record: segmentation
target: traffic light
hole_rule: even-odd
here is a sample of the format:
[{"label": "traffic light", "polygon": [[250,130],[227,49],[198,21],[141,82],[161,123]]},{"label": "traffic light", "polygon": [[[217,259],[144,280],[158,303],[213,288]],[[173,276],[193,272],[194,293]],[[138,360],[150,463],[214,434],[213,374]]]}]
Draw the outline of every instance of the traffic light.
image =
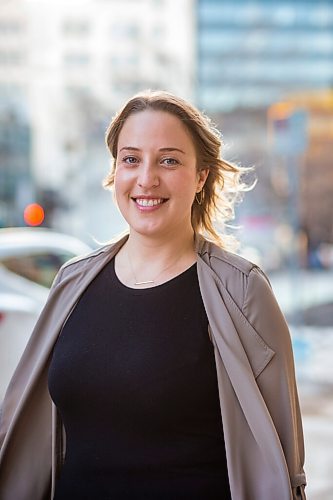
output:
[{"label": "traffic light", "polygon": [[44,220],[45,215],[44,210],[42,206],[36,203],[32,203],[32,204],[27,205],[25,209],[24,210],[24,220],[27,225],[32,226],[38,226],[42,224]]}]

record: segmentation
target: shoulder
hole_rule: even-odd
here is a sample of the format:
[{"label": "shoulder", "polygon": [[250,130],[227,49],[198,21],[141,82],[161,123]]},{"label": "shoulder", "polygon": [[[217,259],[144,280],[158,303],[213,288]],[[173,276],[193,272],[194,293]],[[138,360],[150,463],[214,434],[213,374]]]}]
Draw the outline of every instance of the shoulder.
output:
[{"label": "shoulder", "polygon": [[100,264],[101,261],[111,259],[115,255],[126,240],[127,236],[109,242],[87,254],[75,257],[67,261],[60,269],[53,283],[53,287],[65,278],[69,278],[73,275],[75,275],[79,272],[83,273]]},{"label": "shoulder", "polygon": [[258,288],[270,288],[270,284],[268,278],[259,266],[239,255],[224,249],[212,242],[201,237],[197,242],[197,251],[199,256],[209,267],[213,273],[215,279],[224,287],[234,300],[241,310],[246,302],[249,291],[254,291]]},{"label": "shoulder", "polygon": [[199,248],[199,253],[202,257],[206,255],[209,257],[210,262],[221,268],[225,269],[234,270],[242,273],[248,275],[253,268],[257,266],[253,263],[239,255],[232,252],[226,250],[220,247],[216,244],[206,239],[202,239],[201,244]]},{"label": "shoulder", "polygon": [[[211,275],[217,284],[219,292],[228,311],[235,323],[242,317],[242,325],[250,325],[262,341],[275,352],[290,352],[290,335],[286,321],[277,301],[269,279],[260,267],[244,258],[220,248],[205,239],[198,254],[208,266],[201,266],[203,270],[202,289],[204,295],[208,295],[213,303],[214,299],[212,292],[212,279],[206,279],[205,275]],[[241,328],[238,332],[241,336]]]}]

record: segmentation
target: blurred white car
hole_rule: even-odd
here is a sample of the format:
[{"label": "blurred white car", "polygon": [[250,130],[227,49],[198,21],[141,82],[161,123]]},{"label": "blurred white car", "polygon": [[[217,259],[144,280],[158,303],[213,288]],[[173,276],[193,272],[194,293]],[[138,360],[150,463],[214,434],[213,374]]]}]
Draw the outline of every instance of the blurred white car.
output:
[{"label": "blurred white car", "polygon": [[6,228],[0,230],[0,401],[2,400],[8,384],[27,342],[41,310],[47,298],[50,286],[58,270],[64,262],[75,256],[88,253],[91,249],[88,245],[71,236],[40,228]]}]

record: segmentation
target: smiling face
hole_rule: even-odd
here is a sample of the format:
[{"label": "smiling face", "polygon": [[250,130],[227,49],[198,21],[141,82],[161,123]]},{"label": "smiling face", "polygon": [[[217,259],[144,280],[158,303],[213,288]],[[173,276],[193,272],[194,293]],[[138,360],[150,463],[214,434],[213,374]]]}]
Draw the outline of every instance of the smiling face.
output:
[{"label": "smiling face", "polygon": [[115,179],[114,183],[116,199],[120,210],[130,227],[131,234],[137,233],[149,237],[167,238],[173,236],[193,233],[191,222],[191,209],[196,192],[202,188],[209,172],[205,170],[198,173],[196,166],[197,162],[195,148],[190,134],[184,125],[175,115],[162,111],[146,110],[129,115],[120,132],[118,140]]}]

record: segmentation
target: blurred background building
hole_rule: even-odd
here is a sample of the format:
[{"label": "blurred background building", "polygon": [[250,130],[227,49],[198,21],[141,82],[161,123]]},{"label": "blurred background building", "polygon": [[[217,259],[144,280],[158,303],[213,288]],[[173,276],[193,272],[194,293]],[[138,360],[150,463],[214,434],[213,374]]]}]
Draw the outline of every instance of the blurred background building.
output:
[{"label": "blurred background building", "polygon": [[[293,233],[302,238],[304,253],[316,252],[322,242],[333,243],[332,201],[333,197],[332,166],[333,146],[332,124],[333,46],[333,1],[259,0],[255,1],[239,0],[229,1],[197,0],[197,68],[196,95],[199,106],[214,115],[230,145],[227,155],[245,165],[255,165],[260,181],[255,191],[248,196],[245,204],[239,210],[240,222],[245,228],[243,235],[246,240],[263,246],[262,253],[270,258],[263,263],[267,267],[280,266],[288,260],[287,250]],[[266,141],[267,129],[273,126],[276,133],[272,138],[275,145]],[[314,265],[316,259],[301,255],[302,264]],[[297,114],[298,124],[289,118],[292,103]],[[278,147],[283,133],[289,140],[288,147]],[[272,104],[287,100],[289,106],[276,108]],[[271,238],[265,237],[269,231]]]},{"label": "blurred background building", "polygon": [[[25,208],[36,201],[44,208],[45,218],[40,219],[41,225],[78,237],[92,246],[109,239],[125,227],[108,191],[102,189],[102,180],[108,172],[110,159],[104,143],[104,134],[111,117],[128,97],[145,88],[162,88],[187,98],[213,118],[224,136],[224,157],[245,167],[256,167],[248,176],[249,183],[257,177],[257,185],[237,208],[236,235],[241,241],[240,252],[259,264],[268,272],[282,308],[290,324],[299,379],[308,450],[309,499],[327,500],[332,498],[333,458],[333,367],[333,138],[333,0],[4,0],[0,0],[0,227],[32,225]],[[5,319],[0,300],[0,324]],[[33,261],[40,267],[40,254]]]},{"label": "blurred background building", "polygon": [[[45,208],[44,224],[86,238],[88,233],[102,240],[123,227],[123,222],[111,203],[109,193],[102,191],[100,185],[109,161],[103,139],[106,127],[115,110],[132,94],[145,88],[163,88],[192,100],[215,119],[224,136],[226,157],[247,167],[254,165],[260,182],[239,208],[237,222],[243,229],[241,234],[247,254],[271,270],[287,263],[291,233],[302,231],[304,252],[317,251],[320,245],[333,243],[331,202],[333,198],[332,183],[318,181],[331,170],[330,155],[332,108],[333,56],[333,1],[286,0],[282,2],[271,0],[183,0],[176,2],[169,0],[58,0],[2,0],[0,7],[0,177],[1,183],[0,222],[3,226],[24,224],[23,209],[31,201],[38,200]],[[282,100],[292,101],[296,109],[300,108],[308,112],[304,117],[303,151],[290,152],[287,160],[283,151],[276,151],[267,140],[269,121],[282,119],[266,115],[271,106]],[[289,194],[287,182],[288,170],[295,173],[293,198],[296,202],[298,218],[291,220],[287,200]],[[313,184],[311,174],[315,162],[318,175]],[[302,263],[316,262],[303,256]]]},{"label": "blurred background building", "polygon": [[[67,225],[64,229],[82,234],[88,226],[96,227],[97,212],[104,213],[103,205],[109,197],[106,192],[95,212],[87,204],[87,198],[92,201],[106,173],[107,156],[104,147],[103,138],[108,121],[126,98],[144,88],[164,88],[190,98],[193,94],[195,45],[192,0],[183,0],[181,10],[172,0],[77,0],[67,1],[17,0],[2,0],[0,6],[0,107],[2,118],[0,123],[1,159],[1,199],[7,203],[0,206],[0,219],[3,225],[22,225],[23,209],[28,200],[37,196],[45,205],[47,217],[45,223],[58,226]],[[71,217],[62,218],[61,208],[71,208]],[[85,222],[81,210],[91,219]],[[108,235],[113,227],[106,223]],[[20,144],[17,148],[13,145],[15,140]],[[84,205],[79,204],[83,197]]]},{"label": "blurred background building", "polygon": [[313,1],[309,0],[258,0],[254,1],[242,0],[198,0],[197,5],[198,72],[197,89],[198,104],[209,111],[227,111],[238,108],[262,108],[284,98],[292,92],[298,92],[305,89],[326,89],[333,85],[333,3],[326,0]]}]

